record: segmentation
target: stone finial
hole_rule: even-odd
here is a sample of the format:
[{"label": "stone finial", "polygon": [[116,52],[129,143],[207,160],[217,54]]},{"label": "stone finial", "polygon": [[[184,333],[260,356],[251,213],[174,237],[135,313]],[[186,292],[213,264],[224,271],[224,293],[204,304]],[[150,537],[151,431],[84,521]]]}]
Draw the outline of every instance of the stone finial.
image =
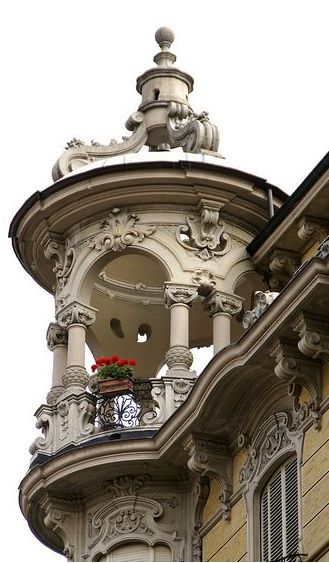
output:
[{"label": "stone finial", "polygon": [[175,37],[173,32],[170,28],[166,27],[161,27],[156,31],[155,35],[155,39],[162,51],[155,55],[154,62],[159,66],[171,66],[176,60],[176,56],[172,53],[169,50],[173,42]]}]

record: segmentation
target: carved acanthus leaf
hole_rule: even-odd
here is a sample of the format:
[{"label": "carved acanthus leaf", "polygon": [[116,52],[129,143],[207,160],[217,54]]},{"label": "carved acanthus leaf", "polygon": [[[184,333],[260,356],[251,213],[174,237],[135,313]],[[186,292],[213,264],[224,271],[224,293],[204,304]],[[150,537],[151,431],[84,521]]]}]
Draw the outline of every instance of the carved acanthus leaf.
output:
[{"label": "carved acanthus leaf", "polygon": [[101,222],[101,228],[103,230],[89,241],[89,247],[99,251],[103,251],[112,250],[116,252],[125,250],[126,247],[130,245],[142,242],[145,237],[151,235],[155,232],[156,228],[155,226],[150,226],[136,225],[140,218],[135,214],[131,214],[126,211],[118,208],[114,208],[107,219]]},{"label": "carved acanthus leaf", "polygon": [[104,491],[108,494],[110,498],[119,498],[131,495],[135,496],[137,493],[150,479],[149,475],[145,475],[133,476],[127,475],[125,476],[121,476],[105,482],[103,486]]},{"label": "carved acanthus leaf", "polygon": [[215,276],[210,270],[204,269],[198,269],[193,272],[192,279],[193,284],[198,285],[198,291],[199,295],[206,297],[208,294],[212,292],[216,285],[216,281]]},{"label": "carved acanthus leaf", "polygon": [[74,264],[75,258],[75,249],[69,245],[68,241],[65,242],[56,234],[49,236],[45,244],[44,254],[47,259],[52,261],[53,265],[53,271],[57,280],[57,290],[62,290],[65,286]]},{"label": "carved acanthus leaf", "polygon": [[193,302],[198,296],[198,289],[196,285],[181,284],[177,284],[173,282],[166,282],[165,285],[165,306],[169,309],[172,305],[181,303],[190,306]]},{"label": "carved acanthus leaf", "polygon": [[230,250],[232,245],[230,237],[225,231],[225,223],[220,220],[219,215],[220,205],[211,205],[206,202],[202,202],[201,213],[199,217],[192,215],[186,217],[186,225],[181,225],[177,228],[176,235],[177,241],[185,248],[194,252],[196,256],[205,261],[227,254]]},{"label": "carved acanthus leaf", "polygon": [[68,342],[68,334],[66,329],[60,326],[56,323],[50,323],[48,327],[46,338],[47,340],[47,345],[50,350],[53,350],[56,346],[61,345],[67,346]]},{"label": "carved acanthus leaf", "polygon": [[208,316],[212,317],[214,315],[218,313],[226,313],[232,316],[236,315],[241,312],[242,308],[242,299],[238,296],[226,294],[217,290],[215,290],[207,296],[203,302],[203,306]]},{"label": "carved acanthus leaf", "polygon": [[57,316],[58,323],[61,327],[66,328],[73,324],[81,324],[87,327],[95,321],[96,317],[96,309],[82,304],[77,302],[73,302],[60,310]]}]

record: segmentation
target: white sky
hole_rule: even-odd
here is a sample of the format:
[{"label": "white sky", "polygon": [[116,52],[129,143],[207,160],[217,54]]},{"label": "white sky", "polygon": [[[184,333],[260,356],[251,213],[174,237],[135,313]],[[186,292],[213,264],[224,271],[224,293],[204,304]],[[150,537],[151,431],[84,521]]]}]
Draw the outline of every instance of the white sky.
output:
[{"label": "white sky", "polygon": [[1,253],[4,257],[2,277],[2,356],[3,364],[2,426],[5,439],[2,443],[2,480],[3,490],[1,512],[4,549],[2,560],[13,559],[15,553],[26,561],[37,563],[65,560],[42,545],[31,533],[18,508],[17,487],[29,464],[28,446],[40,432],[34,428],[33,412],[45,399],[51,380],[51,353],[46,349],[45,336],[49,322],[54,320],[52,298],[29,277],[16,259],[6,238],[10,220],[21,205],[35,190],[42,190],[51,184],[51,167],[73,135],[88,142],[93,139],[106,143],[127,133],[124,124],[129,115],[138,108],[139,96],[135,89],[135,78],[154,64],[152,59],[158,49],[154,39],[155,30],[162,25],[173,27],[176,37],[172,50],[177,56],[176,66],[192,74],[195,80],[195,91],[190,98],[195,111],[208,110],[211,121],[219,126],[221,134],[220,152],[235,166],[263,177],[291,193],[329,149],[328,79],[328,1],[205,0],[198,2],[180,0],[150,1],[57,0],[53,2],[42,0],[7,0],[2,6],[0,39],[2,56],[1,71],[1,154],[2,158]]}]

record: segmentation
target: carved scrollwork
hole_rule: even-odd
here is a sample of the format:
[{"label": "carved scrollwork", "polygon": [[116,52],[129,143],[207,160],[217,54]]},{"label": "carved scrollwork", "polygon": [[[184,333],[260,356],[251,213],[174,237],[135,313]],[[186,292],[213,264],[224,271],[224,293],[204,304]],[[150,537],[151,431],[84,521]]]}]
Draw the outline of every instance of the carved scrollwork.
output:
[{"label": "carved scrollwork", "polygon": [[219,135],[217,127],[209,122],[208,113],[204,111],[199,114],[195,114],[187,105],[175,102],[171,102],[168,106],[168,120],[167,127],[169,135],[171,147],[182,147],[185,152],[198,153],[204,150],[217,152],[219,143]]},{"label": "carved scrollwork", "polygon": [[298,231],[297,233],[299,238],[304,241],[317,240],[319,241],[324,239],[328,234],[328,226],[319,222],[316,218],[305,216],[299,221],[298,226]]},{"label": "carved scrollwork", "polygon": [[125,210],[122,210],[118,208],[114,208],[107,219],[101,222],[101,228],[103,230],[89,241],[89,247],[99,251],[106,251],[111,250],[115,252],[125,250],[126,247],[134,243],[142,242],[145,237],[151,235],[155,232],[156,228],[155,226],[141,226],[136,224],[139,220],[138,215],[129,213]]},{"label": "carved scrollwork", "polygon": [[165,285],[165,306],[168,308],[175,304],[181,303],[189,306],[192,305],[193,301],[198,297],[197,286],[194,286],[186,284],[179,284],[168,282]]},{"label": "carved scrollwork", "polygon": [[68,342],[68,335],[67,330],[62,327],[56,323],[50,323],[48,327],[46,338],[47,340],[47,345],[50,350],[53,350],[56,346],[61,345],[67,346]]},{"label": "carved scrollwork", "polygon": [[230,250],[232,245],[230,237],[225,231],[225,223],[219,219],[219,209],[203,203],[203,205],[200,217],[193,215],[186,217],[186,225],[180,225],[176,231],[176,238],[180,245],[189,250],[204,261],[227,254]]},{"label": "carved scrollwork", "polygon": [[75,249],[71,246],[70,248],[68,241],[64,242],[56,235],[51,235],[46,242],[44,251],[45,257],[53,262],[53,271],[57,280],[57,290],[60,291],[64,288],[66,284],[73,267],[75,259]]},{"label": "carved scrollwork", "polygon": [[260,291],[255,291],[255,306],[251,311],[246,311],[243,317],[242,323],[244,328],[247,329],[251,327],[262,315],[265,311],[273,302],[277,298],[279,294],[278,292],[274,292],[266,291],[264,292]]},{"label": "carved scrollwork", "polygon": [[58,323],[60,327],[67,328],[73,324],[81,324],[87,327],[95,321],[96,317],[96,309],[88,306],[83,305],[77,302],[73,302],[60,310],[57,316]]},{"label": "carved scrollwork", "polygon": [[309,357],[316,359],[320,359],[325,362],[329,362],[329,322],[324,318],[315,318],[309,315],[301,314],[297,319],[294,325],[294,331],[298,333],[300,338],[298,345],[300,352]]},{"label": "carved scrollwork", "polygon": [[209,270],[205,269],[198,269],[193,272],[192,279],[193,284],[198,285],[198,291],[199,295],[205,297],[215,289],[216,283],[215,275]]},{"label": "carved scrollwork", "polygon": [[174,379],[172,383],[172,385],[174,392],[174,405],[175,409],[179,408],[186,400],[193,386],[192,382],[181,378],[182,379]]},{"label": "carved scrollwork", "polygon": [[203,303],[204,309],[208,316],[212,317],[214,315],[221,312],[234,316],[241,312],[242,308],[242,299],[237,296],[233,295],[229,295],[219,291],[220,290],[214,290],[205,299]]},{"label": "carved scrollwork", "polygon": [[271,273],[269,280],[269,285],[272,291],[281,291],[288,282],[293,276],[300,265],[300,261],[299,256],[295,253],[281,250],[277,249],[272,253],[271,258],[269,265],[269,269]]},{"label": "carved scrollwork", "polygon": [[294,398],[293,407],[293,428],[298,429],[302,423],[310,417],[312,419],[312,423],[315,429],[318,430],[321,428],[321,423],[320,402],[318,396],[313,396],[308,400],[301,403],[300,399],[302,391],[302,385],[291,383],[288,388],[288,394]]},{"label": "carved scrollwork", "polygon": [[110,498],[119,498],[131,495],[136,496],[138,491],[148,483],[150,479],[149,475],[143,474],[145,475],[131,476],[129,475],[121,476],[105,482],[102,488],[108,494]]}]

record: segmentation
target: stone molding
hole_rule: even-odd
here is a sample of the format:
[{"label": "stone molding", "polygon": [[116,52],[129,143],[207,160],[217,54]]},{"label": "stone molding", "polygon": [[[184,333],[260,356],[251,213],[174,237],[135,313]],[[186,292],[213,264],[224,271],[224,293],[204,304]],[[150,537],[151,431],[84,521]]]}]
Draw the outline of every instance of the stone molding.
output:
[{"label": "stone molding", "polygon": [[76,301],[75,301],[65,306],[62,310],[60,310],[57,316],[58,324],[63,328],[67,328],[71,325],[75,324],[79,324],[87,327],[94,323],[96,319],[96,315],[97,311],[95,308],[85,305]]},{"label": "stone molding", "polygon": [[47,341],[47,347],[52,351],[57,346],[67,346],[68,342],[68,333],[66,329],[61,326],[57,323],[51,323],[49,324],[46,337]]},{"label": "stone molding", "polygon": [[98,251],[109,251],[120,252],[126,249],[126,247],[132,244],[141,243],[145,237],[153,234],[157,230],[155,226],[136,225],[140,218],[135,214],[131,214],[125,209],[113,208],[107,219],[103,220],[100,225],[101,227],[101,232],[93,237],[89,241],[89,247]]},{"label": "stone molding", "polygon": [[225,313],[231,316],[235,316],[242,311],[242,300],[239,296],[227,294],[222,292],[218,290],[214,290],[204,299],[203,304],[204,309],[208,316],[212,317],[216,314],[221,313]]},{"label": "stone molding", "polygon": [[273,302],[279,295],[279,292],[275,292],[267,291],[264,292],[260,291],[255,291],[255,307],[251,310],[244,313],[242,321],[243,328],[247,329],[251,327],[263,314],[266,310]]},{"label": "stone molding", "polygon": [[178,227],[176,231],[176,238],[180,245],[189,251],[193,251],[196,256],[204,261],[223,256],[228,253],[231,249],[232,244],[230,236],[225,231],[225,223],[219,219],[221,206],[218,202],[214,202],[206,200],[201,200],[199,204],[200,216],[192,215],[186,216],[186,224]]},{"label": "stone molding", "polygon": [[178,304],[182,304],[190,306],[192,305],[193,301],[197,299],[198,295],[198,289],[196,285],[185,284],[181,284],[173,282],[165,282],[165,305],[167,309],[174,305]]}]

